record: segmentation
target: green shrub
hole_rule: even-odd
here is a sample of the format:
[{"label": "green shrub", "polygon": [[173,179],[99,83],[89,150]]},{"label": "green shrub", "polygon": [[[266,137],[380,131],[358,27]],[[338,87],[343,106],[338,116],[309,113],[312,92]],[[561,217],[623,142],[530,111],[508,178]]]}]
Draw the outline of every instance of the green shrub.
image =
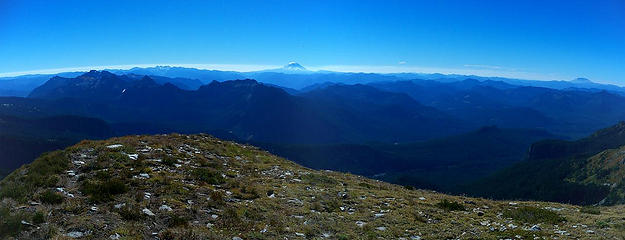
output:
[{"label": "green shrub", "polygon": [[8,181],[1,185],[0,186],[0,200],[4,198],[11,198],[20,201],[25,201],[26,197],[30,194],[30,189],[27,185],[11,181],[11,182]]},{"label": "green shrub", "polygon": [[21,222],[25,217],[20,213],[16,212],[12,213],[10,209],[5,207],[0,207],[0,238],[4,239],[10,236],[15,236],[23,230],[24,226]]},{"label": "green shrub", "polygon": [[91,201],[96,202],[105,202],[113,200],[113,196],[119,194],[125,193],[128,189],[126,185],[121,180],[117,179],[111,179],[103,182],[99,181],[92,181],[88,180],[83,182],[81,191],[86,194],[90,196]]},{"label": "green shrub", "polygon": [[443,200],[437,203],[436,206],[444,210],[449,211],[464,211],[466,210],[464,206],[461,204],[454,201],[455,202],[448,201],[447,199],[443,199]]},{"label": "green shrub", "polygon": [[168,228],[169,227],[178,227],[185,226],[188,224],[188,220],[185,218],[174,214],[173,213],[167,221]]},{"label": "green shrub", "polygon": [[210,195],[210,199],[209,206],[214,207],[220,207],[225,205],[224,196],[222,192],[218,191],[212,191]]},{"label": "green shrub", "polygon": [[124,206],[116,211],[124,220],[135,221],[141,220],[143,217],[142,213],[137,210],[139,208],[136,208],[132,206]]},{"label": "green shrub", "polygon": [[234,196],[235,197],[239,199],[248,200],[252,200],[260,197],[259,191],[255,185],[255,184],[251,183],[245,183],[240,186],[236,189],[232,189]]},{"label": "green shrub", "polygon": [[588,206],[585,206],[580,209],[581,214],[582,213],[598,215],[601,214],[601,213],[599,209],[600,208]]},{"label": "green shrub", "polygon": [[237,210],[236,208],[231,207],[224,209],[221,219],[220,223],[226,228],[231,229],[235,228],[240,227],[242,222],[241,215]]},{"label": "green shrub", "polygon": [[554,212],[549,210],[526,206],[514,209],[505,210],[503,214],[504,217],[532,224],[541,223],[548,223],[555,224],[560,222],[565,221],[565,218]]},{"label": "green shrub", "polygon": [[45,222],[45,216],[43,212],[37,212],[33,215],[32,220],[32,222],[35,224],[40,224]]},{"label": "green shrub", "polygon": [[52,175],[63,173],[69,166],[69,161],[67,157],[64,152],[60,151],[55,151],[42,154],[39,158],[32,162],[28,167],[28,172],[24,179],[24,183],[36,187],[51,187],[55,185],[58,181],[58,177]]},{"label": "green shrub", "polygon": [[342,205],[342,201],[338,199],[334,198],[335,199],[331,199],[325,202],[325,210],[328,212],[332,212],[339,211],[339,210]]},{"label": "green shrub", "polygon": [[47,190],[40,194],[39,197],[38,197],[41,202],[47,204],[59,204],[63,202],[64,198],[61,194],[54,192],[51,190]]},{"label": "green shrub", "polygon": [[165,240],[175,240],[177,235],[177,234],[169,230],[165,230],[159,234],[159,238]]},{"label": "green shrub", "polygon": [[168,156],[163,157],[162,162],[164,165],[172,167],[177,163],[177,160],[176,159],[172,157],[167,155]]},{"label": "green shrub", "polygon": [[99,180],[103,180],[103,181],[111,179],[111,177],[110,172],[102,170],[104,171],[100,171],[96,172],[95,177],[95,178]]},{"label": "green shrub", "polygon": [[301,179],[307,183],[314,185],[334,185],[338,184],[338,181],[328,176],[322,174],[318,174],[312,173],[311,174],[303,175]]},{"label": "green shrub", "polygon": [[225,182],[225,179],[218,172],[205,168],[198,168],[194,170],[193,171],[193,175],[197,180],[210,184],[221,184]]},{"label": "green shrub", "polygon": [[346,240],[353,239],[347,235],[343,234],[337,234],[336,238],[339,240]]}]

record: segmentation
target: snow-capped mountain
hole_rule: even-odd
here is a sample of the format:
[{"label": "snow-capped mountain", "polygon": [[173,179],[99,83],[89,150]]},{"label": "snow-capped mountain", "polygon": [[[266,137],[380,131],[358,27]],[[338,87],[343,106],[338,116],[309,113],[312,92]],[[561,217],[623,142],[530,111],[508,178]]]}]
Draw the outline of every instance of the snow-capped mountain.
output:
[{"label": "snow-capped mountain", "polygon": [[301,74],[312,73],[314,72],[307,69],[298,63],[296,62],[289,62],[289,63],[281,68],[274,69],[270,69],[259,71],[257,72],[270,72],[277,73],[296,74]]},{"label": "snow-capped mountain", "polygon": [[292,71],[309,71],[306,68],[296,62],[290,62],[282,68],[283,70]]}]

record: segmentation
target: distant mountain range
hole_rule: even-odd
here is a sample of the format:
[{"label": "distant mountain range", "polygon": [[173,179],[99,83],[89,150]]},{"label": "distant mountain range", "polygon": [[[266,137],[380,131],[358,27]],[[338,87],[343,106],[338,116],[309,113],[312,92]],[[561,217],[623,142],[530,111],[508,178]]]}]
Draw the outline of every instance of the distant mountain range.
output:
[{"label": "distant mountain range", "polygon": [[437,109],[457,118],[479,125],[495,125],[507,128],[540,128],[556,134],[576,138],[583,137],[601,128],[609,126],[625,119],[625,97],[615,92],[605,91],[587,91],[576,89],[566,89],[562,90],[539,87],[517,86],[502,82],[492,81],[481,81],[474,79],[445,83],[434,81],[409,81],[379,82],[368,84],[377,88],[390,92],[405,93],[420,103]]},{"label": "distant mountain range", "polygon": [[378,141],[389,142],[419,141],[470,130],[470,126],[433,108],[423,106],[405,94],[385,92],[370,86],[361,85],[337,86],[296,96],[287,93],[281,89],[261,84],[253,80],[242,80],[219,82],[215,81],[194,91],[182,90],[171,84],[158,85],[150,76],[137,79],[104,71],[92,71],[75,78],[53,78],[45,84],[33,90],[26,102],[42,99],[47,100],[37,107],[40,111],[52,114],[70,114],[100,118],[113,123],[145,122],[184,132],[227,132],[240,139],[252,141],[294,143],[346,143]]},{"label": "distant mountain range", "polygon": [[[467,79],[475,79],[481,81],[490,81],[504,83],[517,86],[526,86],[550,88],[559,90],[566,89],[574,89],[588,91],[600,91],[605,90],[625,95],[625,88],[615,85],[595,83],[585,78],[580,78],[569,81],[544,81],[526,80],[495,77],[487,77],[460,75],[405,73],[382,74],[376,73],[353,73],[322,71],[311,71],[296,62],[292,62],[281,68],[250,72],[222,71],[179,67],[161,66],[141,68],[134,68],[125,70],[119,69],[106,69],[111,73],[122,75],[131,74],[152,76],[157,82],[161,82],[155,76],[171,78],[169,82],[183,89],[194,90],[200,86],[196,83],[208,84],[213,81],[223,81],[241,79],[254,79],[260,82],[297,90],[316,84],[328,82],[350,84],[397,81],[404,80],[432,80],[438,82],[455,82]],[[81,72],[63,72],[65,73],[30,75],[0,78],[0,96],[26,96],[34,89],[44,83],[49,79],[55,76],[72,78],[82,74]]]}]

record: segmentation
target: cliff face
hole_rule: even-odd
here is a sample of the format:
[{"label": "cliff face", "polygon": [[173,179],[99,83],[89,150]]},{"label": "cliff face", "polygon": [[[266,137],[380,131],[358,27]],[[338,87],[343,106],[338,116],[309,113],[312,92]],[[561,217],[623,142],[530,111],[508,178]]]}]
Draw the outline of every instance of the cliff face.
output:
[{"label": "cliff face", "polygon": [[281,239],[318,238],[339,239],[424,239],[469,238],[494,239],[519,237],[525,239],[561,237],[566,238],[597,239],[625,237],[622,216],[625,212],[622,206],[580,210],[578,206],[541,202],[506,202],[446,195],[427,191],[409,189],[349,174],[308,169],[253,147],[219,140],[207,135],[159,135],[155,136],[132,136],[99,141],[85,141],[64,150],[45,154],[32,163],[15,171],[0,182],[0,237],[24,239],[63,238],[108,239]]}]

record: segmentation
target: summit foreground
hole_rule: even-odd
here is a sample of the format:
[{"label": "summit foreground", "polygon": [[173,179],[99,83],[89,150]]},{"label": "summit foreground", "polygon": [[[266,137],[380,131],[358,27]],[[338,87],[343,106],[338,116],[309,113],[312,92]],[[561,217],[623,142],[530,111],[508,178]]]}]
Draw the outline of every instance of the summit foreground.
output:
[{"label": "summit foreground", "polygon": [[625,239],[625,208],[621,206],[592,208],[545,202],[496,201],[441,194],[429,191],[414,190],[349,174],[311,170],[253,147],[220,140],[206,135],[174,135],[131,136],[99,141],[85,141],[64,150],[45,154],[31,164],[23,166],[0,182],[0,238],[36,239],[258,239],[519,239]]}]

